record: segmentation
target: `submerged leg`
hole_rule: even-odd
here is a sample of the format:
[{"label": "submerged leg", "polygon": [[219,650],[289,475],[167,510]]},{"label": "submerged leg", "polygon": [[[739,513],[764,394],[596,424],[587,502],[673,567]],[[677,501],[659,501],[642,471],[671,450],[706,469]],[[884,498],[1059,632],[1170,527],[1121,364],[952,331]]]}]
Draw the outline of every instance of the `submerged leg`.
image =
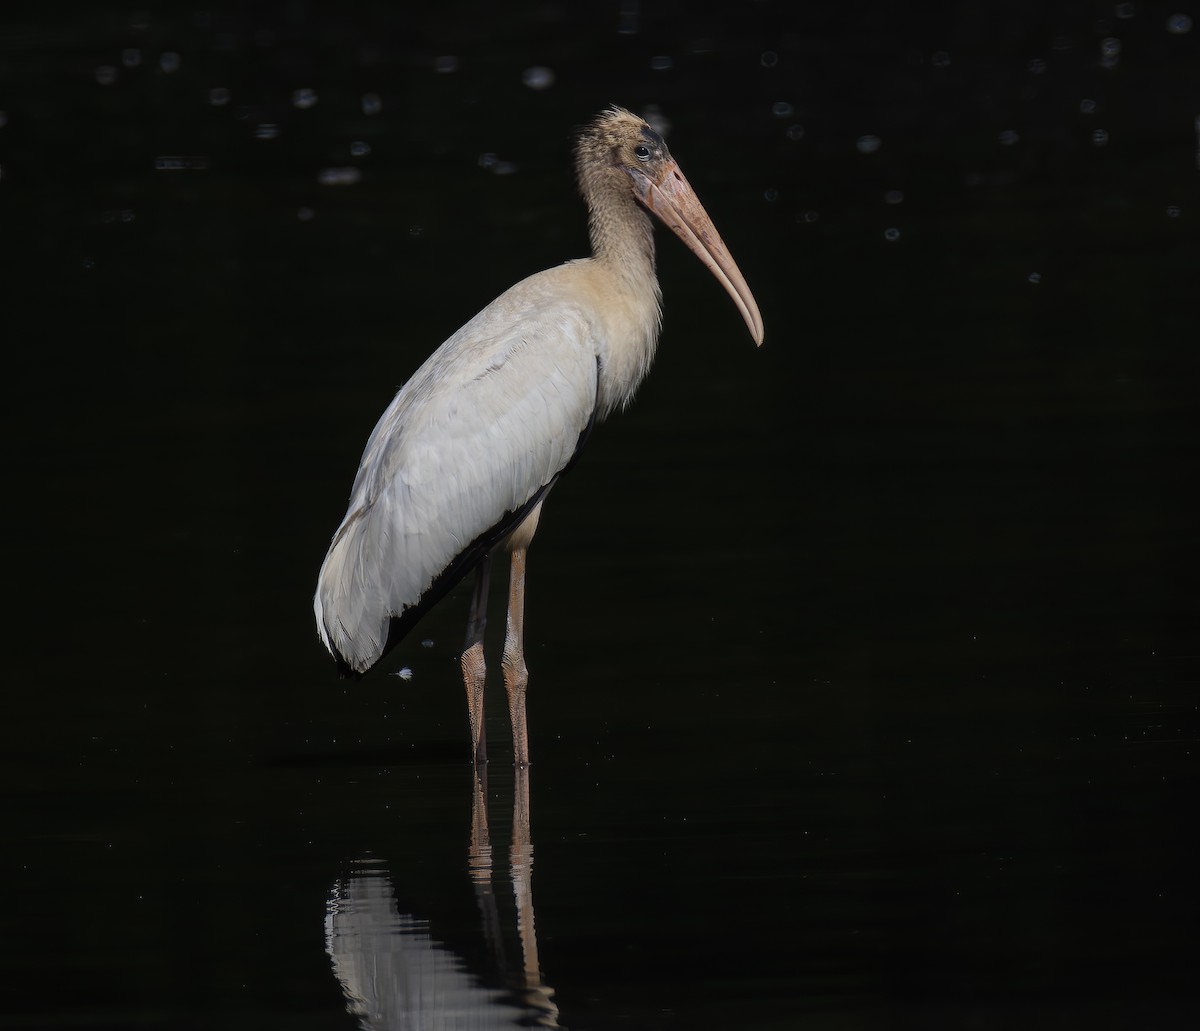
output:
[{"label": "submerged leg", "polygon": [[502,663],[503,676],[507,693],[512,732],[515,765],[520,769],[529,764],[528,736],[526,716],[526,692],[528,673],[524,655],[524,612],[525,578],[527,549],[536,530],[540,509],[540,503],[510,538],[511,558],[510,583],[505,642]]},{"label": "submerged leg", "polygon": [[490,566],[490,556],[485,556],[478,568],[470,608],[466,638],[461,660],[461,667],[467,696],[469,722],[472,740],[472,756],[475,763],[486,763],[486,736],[484,720],[484,692],[486,673],[483,643],[487,617],[487,601]]}]

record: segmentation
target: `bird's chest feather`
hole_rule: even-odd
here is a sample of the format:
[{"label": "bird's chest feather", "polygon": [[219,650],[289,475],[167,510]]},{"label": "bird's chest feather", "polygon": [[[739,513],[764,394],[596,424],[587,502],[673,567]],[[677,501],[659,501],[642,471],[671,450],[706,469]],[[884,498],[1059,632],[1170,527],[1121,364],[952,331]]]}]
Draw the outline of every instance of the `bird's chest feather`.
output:
[{"label": "bird's chest feather", "polygon": [[597,409],[601,418],[629,402],[653,362],[661,320],[658,284],[652,273],[641,278],[615,275],[602,267],[587,267],[588,263],[580,262],[565,267],[570,270],[583,265],[586,272],[578,295],[587,299],[590,344],[599,370]]}]

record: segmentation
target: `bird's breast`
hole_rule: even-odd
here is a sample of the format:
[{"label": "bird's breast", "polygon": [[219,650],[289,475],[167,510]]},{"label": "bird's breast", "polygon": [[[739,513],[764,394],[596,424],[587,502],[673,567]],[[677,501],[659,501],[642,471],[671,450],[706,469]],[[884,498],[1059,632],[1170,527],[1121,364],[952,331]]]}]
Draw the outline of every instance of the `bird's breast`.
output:
[{"label": "bird's breast", "polygon": [[612,269],[592,258],[563,265],[563,271],[571,274],[576,296],[585,299],[591,327],[591,340],[599,370],[597,414],[602,418],[630,401],[653,362],[661,323],[660,290],[652,269],[646,275],[634,276]]}]

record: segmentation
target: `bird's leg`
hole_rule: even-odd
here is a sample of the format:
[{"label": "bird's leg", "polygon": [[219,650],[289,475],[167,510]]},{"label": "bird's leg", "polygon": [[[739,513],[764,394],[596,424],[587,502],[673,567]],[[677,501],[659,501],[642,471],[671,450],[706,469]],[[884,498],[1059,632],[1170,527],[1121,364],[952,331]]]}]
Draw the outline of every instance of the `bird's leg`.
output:
[{"label": "bird's leg", "polygon": [[507,693],[512,732],[515,766],[525,768],[529,762],[525,699],[528,676],[524,655],[523,637],[526,547],[516,547],[511,554],[510,586],[505,641],[502,663],[503,677]]},{"label": "bird's leg", "polygon": [[485,556],[479,564],[471,603],[465,644],[461,659],[461,665],[468,704],[468,713],[472,742],[472,756],[475,764],[487,762],[484,714],[484,694],[486,671],[483,642],[487,617],[487,603],[490,563],[490,556]]}]

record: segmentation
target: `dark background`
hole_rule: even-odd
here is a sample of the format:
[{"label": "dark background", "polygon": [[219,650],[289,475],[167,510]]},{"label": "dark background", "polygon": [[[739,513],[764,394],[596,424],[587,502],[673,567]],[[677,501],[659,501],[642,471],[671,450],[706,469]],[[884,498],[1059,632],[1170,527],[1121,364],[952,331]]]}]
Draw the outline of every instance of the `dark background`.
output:
[{"label": "dark background", "polygon": [[[1197,586],[1194,521],[1197,273],[1200,260],[1200,12],[1184,3],[612,3],[111,5],[6,3],[0,15],[0,192],[8,679],[2,722],[5,893],[0,1024],[13,1027],[354,1027],[324,948],[322,924],[331,884],[368,853],[387,869],[398,913],[413,915],[486,986],[512,986],[513,958],[499,959],[481,934],[466,859],[472,783],[457,661],[466,592],[451,595],[377,673],[339,682],[312,626],[311,592],[367,434],[397,387],[454,328],[518,278],[586,251],[585,215],[570,178],[572,129],[612,102],[665,116],[671,145],[757,295],[767,340],[756,352],[730,300],[670,234],[659,234],[665,326],[657,365],[631,409],[602,427],[548,504],[531,557],[528,618],[534,878],[542,972],[568,1028],[1186,1027],[1196,1020]],[[491,799],[501,857],[513,791],[499,682],[491,699]]]}]

